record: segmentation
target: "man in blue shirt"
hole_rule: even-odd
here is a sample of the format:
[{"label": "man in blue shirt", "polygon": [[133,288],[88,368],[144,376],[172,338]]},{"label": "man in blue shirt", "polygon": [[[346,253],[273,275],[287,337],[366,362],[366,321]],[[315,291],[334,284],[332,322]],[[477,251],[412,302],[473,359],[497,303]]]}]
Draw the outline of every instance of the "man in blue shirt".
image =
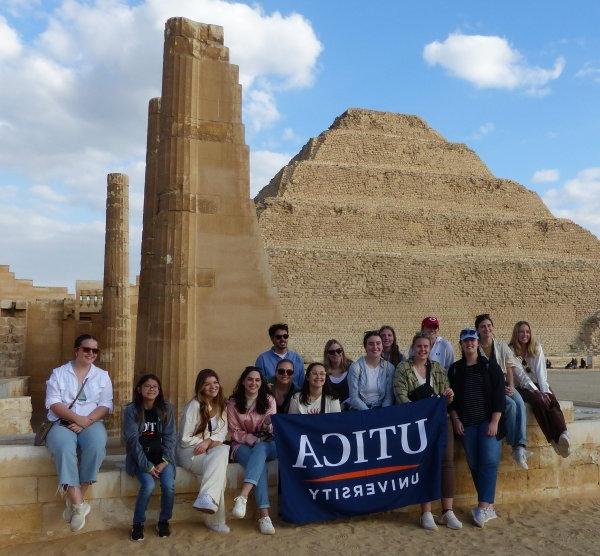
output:
[{"label": "man in blue shirt", "polygon": [[268,333],[273,344],[272,348],[260,354],[256,361],[255,366],[261,369],[266,379],[273,379],[276,367],[278,362],[283,359],[288,359],[293,362],[294,370],[293,381],[296,387],[300,389],[304,381],[304,365],[303,358],[296,352],[292,350],[288,350],[287,345],[289,336],[288,325],[281,323],[270,325]]}]

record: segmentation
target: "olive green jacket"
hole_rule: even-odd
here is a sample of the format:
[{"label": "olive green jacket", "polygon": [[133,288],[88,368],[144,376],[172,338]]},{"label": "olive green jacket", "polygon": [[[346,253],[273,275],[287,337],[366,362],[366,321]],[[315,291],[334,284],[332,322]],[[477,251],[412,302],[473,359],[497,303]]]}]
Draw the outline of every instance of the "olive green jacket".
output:
[{"label": "olive green jacket", "polygon": [[[406,403],[410,401],[408,394],[419,387],[419,383],[412,368],[413,362],[411,358],[400,363],[396,368],[393,382],[393,386],[396,402],[396,404]],[[446,374],[440,364],[431,360],[431,385],[436,395],[441,395],[449,386],[449,382]]]}]

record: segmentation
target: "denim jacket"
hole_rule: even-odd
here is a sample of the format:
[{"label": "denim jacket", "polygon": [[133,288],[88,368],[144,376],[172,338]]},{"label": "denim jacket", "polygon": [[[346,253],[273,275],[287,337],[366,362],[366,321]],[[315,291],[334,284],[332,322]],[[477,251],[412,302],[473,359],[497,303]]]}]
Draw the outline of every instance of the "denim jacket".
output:
[{"label": "denim jacket", "polygon": [[[360,356],[350,367],[348,373],[349,399],[349,404],[352,409],[359,410],[371,409],[365,402],[362,393],[367,386],[367,370],[365,366],[365,356]],[[393,404],[392,384],[395,370],[392,364],[381,357],[379,365],[380,371],[377,384],[378,388],[379,402],[372,407],[385,407]]]},{"label": "denim jacket", "polygon": [[[123,408],[122,421],[123,440],[126,447],[126,472],[130,475],[134,476],[140,471],[148,472],[154,466],[148,460],[139,441],[139,437],[142,431],[143,423],[143,417],[141,420],[136,418],[137,411],[134,404],[130,403]],[[159,419],[159,430],[162,435],[163,460],[176,466],[175,452],[176,439],[176,430],[173,406],[166,401],[166,420]]]}]

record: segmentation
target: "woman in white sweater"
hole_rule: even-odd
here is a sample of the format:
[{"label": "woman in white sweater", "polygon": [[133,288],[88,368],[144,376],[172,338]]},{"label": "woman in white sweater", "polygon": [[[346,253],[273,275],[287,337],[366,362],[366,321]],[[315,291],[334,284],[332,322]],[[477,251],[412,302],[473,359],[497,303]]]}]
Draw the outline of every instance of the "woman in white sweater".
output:
[{"label": "woman in white sweater", "polygon": [[210,369],[203,369],[198,374],[195,385],[195,396],[183,408],[180,426],[180,434],[177,449],[177,458],[180,465],[197,476],[200,484],[198,496],[192,507],[207,514],[206,525],[211,530],[222,533],[229,533],[229,528],[225,522],[225,514],[224,493],[226,481],[226,474],[229,457],[229,446],[224,443],[228,429],[226,405],[217,373]]},{"label": "woman in white sweater", "polygon": [[327,374],[323,364],[315,362],[310,364],[307,369],[304,382],[301,391],[294,394],[290,403],[289,414],[308,414],[333,413],[341,411],[340,402],[332,395],[330,384],[327,380]]}]

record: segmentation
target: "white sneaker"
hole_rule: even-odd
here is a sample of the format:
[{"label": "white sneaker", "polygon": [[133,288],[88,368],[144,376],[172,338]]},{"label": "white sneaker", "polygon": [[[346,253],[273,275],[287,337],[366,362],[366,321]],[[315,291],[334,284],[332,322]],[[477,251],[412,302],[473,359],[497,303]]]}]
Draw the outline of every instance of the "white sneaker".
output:
[{"label": "white sneaker", "polygon": [[446,525],[448,528],[457,530],[462,528],[462,523],[456,516],[452,510],[449,510],[442,514],[442,515],[438,522],[443,525]]},{"label": "white sneaker", "polygon": [[62,516],[63,520],[67,523],[70,523],[72,518],[73,511],[72,509],[72,505],[69,499],[68,499],[65,494],[65,508],[63,511]]},{"label": "white sneaker", "polygon": [[471,509],[471,513],[474,523],[479,527],[483,528],[485,521],[483,517],[483,509],[482,509],[478,507],[475,507]]},{"label": "white sneaker", "polygon": [[206,527],[210,530],[219,533],[225,534],[230,533],[230,530],[229,525],[228,527],[226,523],[215,523],[217,524],[209,523],[205,523]]},{"label": "white sneaker", "polygon": [[524,469],[529,469],[527,462],[527,454],[525,448],[522,446],[517,446],[512,448],[512,456],[514,460],[518,466]]},{"label": "white sneaker", "polygon": [[232,515],[236,518],[241,519],[245,517],[246,513],[247,498],[240,495],[234,499],[234,506],[232,511]]},{"label": "white sneaker", "polygon": [[485,522],[489,521],[498,517],[493,506],[489,506],[486,508],[482,508],[482,512],[484,516],[484,522]]},{"label": "white sneaker", "polygon": [[431,511],[421,513],[420,522],[421,527],[427,530],[434,531],[438,529]]},{"label": "white sneaker", "polygon": [[271,520],[269,516],[266,516],[258,519],[259,529],[261,533],[267,535],[271,535],[275,534],[275,530]]},{"label": "white sneaker", "polygon": [[86,516],[90,513],[91,509],[90,505],[85,501],[79,504],[72,504],[72,517],[70,523],[71,532],[75,532],[81,530],[85,524],[85,520]]},{"label": "white sneaker", "polygon": [[218,508],[211,496],[207,494],[200,494],[192,505],[197,510],[201,511],[208,514],[214,514],[217,512]]},{"label": "white sneaker", "polygon": [[564,431],[560,436],[558,442],[557,453],[564,458],[566,458],[569,456],[571,451],[570,446],[570,439],[568,431]]}]

